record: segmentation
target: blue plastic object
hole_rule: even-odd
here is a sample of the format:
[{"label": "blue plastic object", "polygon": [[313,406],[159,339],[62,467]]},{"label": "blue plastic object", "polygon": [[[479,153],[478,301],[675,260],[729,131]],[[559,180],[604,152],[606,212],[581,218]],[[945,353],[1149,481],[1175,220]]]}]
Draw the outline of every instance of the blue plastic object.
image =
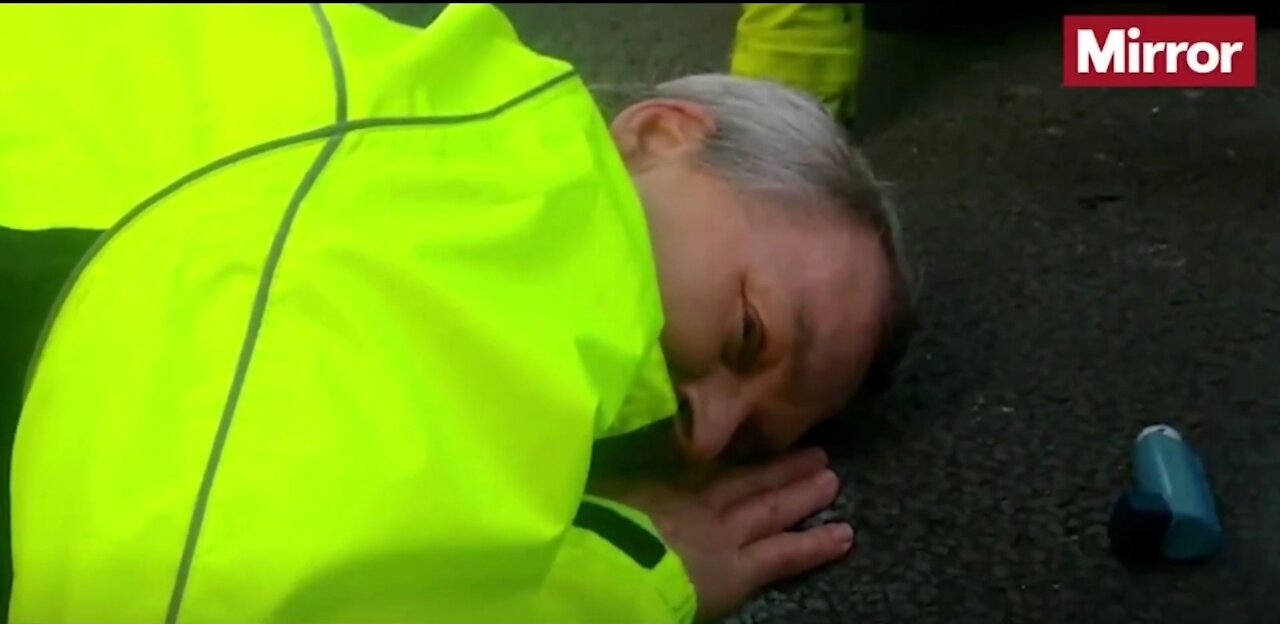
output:
[{"label": "blue plastic object", "polygon": [[1222,545],[1222,529],[1209,482],[1201,460],[1179,432],[1165,424],[1145,428],[1137,438],[1131,453],[1136,489],[1122,495],[1113,508],[1109,530],[1112,546],[1125,559],[1185,561],[1201,560],[1214,556]]}]

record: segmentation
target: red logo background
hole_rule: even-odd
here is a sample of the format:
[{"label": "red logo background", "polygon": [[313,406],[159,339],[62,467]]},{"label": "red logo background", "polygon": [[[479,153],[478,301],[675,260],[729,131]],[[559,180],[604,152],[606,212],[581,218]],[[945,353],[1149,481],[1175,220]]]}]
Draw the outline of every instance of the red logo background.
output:
[{"label": "red logo background", "polygon": [[[1218,87],[1252,87],[1256,85],[1256,21],[1254,16],[1165,16],[1139,15],[1135,16],[1065,16],[1063,26],[1063,84],[1068,87],[1166,87],[1189,88]],[[1093,30],[1100,48],[1104,45],[1109,30],[1138,27],[1142,34],[1135,42],[1208,42],[1216,45],[1223,42],[1243,41],[1243,48],[1232,56],[1231,74],[1217,71],[1200,75],[1187,67],[1185,52],[1180,56],[1177,73],[1165,73],[1165,53],[1156,56],[1156,73],[1097,73],[1090,67],[1089,73],[1077,72],[1078,30]],[[1124,40],[1126,58],[1130,41],[1126,36]]]}]

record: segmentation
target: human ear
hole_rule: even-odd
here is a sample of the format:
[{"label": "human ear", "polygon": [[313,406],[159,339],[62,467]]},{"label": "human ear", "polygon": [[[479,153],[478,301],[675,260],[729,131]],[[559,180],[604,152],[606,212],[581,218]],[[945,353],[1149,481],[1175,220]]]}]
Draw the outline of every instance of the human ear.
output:
[{"label": "human ear", "polygon": [[624,160],[633,171],[643,171],[674,159],[685,158],[697,152],[705,140],[715,129],[714,119],[705,108],[694,103],[677,100],[655,99],[640,102],[629,107],[617,116],[611,125],[614,140]]}]

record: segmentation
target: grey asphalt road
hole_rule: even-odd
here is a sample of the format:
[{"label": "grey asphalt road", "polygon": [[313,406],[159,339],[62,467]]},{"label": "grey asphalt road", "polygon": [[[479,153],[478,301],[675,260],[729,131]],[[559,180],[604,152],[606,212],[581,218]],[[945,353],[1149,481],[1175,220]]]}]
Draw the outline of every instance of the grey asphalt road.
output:
[{"label": "grey asphalt road", "polygon": [[[867,154],[882,177],[893,182],[924,281],[922,301],[927,327],[904,383],[876,413],[828,435],[850,484],[833,514],[851,518],[860,530],[857,552],[846,561],[767,593],[734,618],[734,622],[990,623],[995,622],[1280,622],[1280,32],[1260,33],[1259,89],[1235,91],[1061,89],[1060,22],[1051,20],[941,34],[871,34],[862,96]],[[557,5],[507,6],[529,45],[574,63],[609,97],[620,88],[684,73],[725,68],[737,5]],[[1204,457],[1221,503],[1229,544],[1220,559],[1205,565],[1126,570],[1107,551],[1105,522],[1111,501],[1129,483],[1128,454],[1133,435],[1156,421],[1181,427]],[[413,22],[431,9],[404,5],[392,11]]]}]

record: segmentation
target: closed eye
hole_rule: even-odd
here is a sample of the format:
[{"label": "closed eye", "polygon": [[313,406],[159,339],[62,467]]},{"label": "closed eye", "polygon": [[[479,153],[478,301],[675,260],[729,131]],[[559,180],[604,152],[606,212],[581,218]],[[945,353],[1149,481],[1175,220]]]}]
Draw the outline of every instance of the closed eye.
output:
[{"label": "closed eye", "polygon": [[764,328],[756,311],[748,305],[744,310],[740,340],[740,344],[734,364],[738,371],[747,371],[753,369],[758,363],[765,344],[765,335]]}]

